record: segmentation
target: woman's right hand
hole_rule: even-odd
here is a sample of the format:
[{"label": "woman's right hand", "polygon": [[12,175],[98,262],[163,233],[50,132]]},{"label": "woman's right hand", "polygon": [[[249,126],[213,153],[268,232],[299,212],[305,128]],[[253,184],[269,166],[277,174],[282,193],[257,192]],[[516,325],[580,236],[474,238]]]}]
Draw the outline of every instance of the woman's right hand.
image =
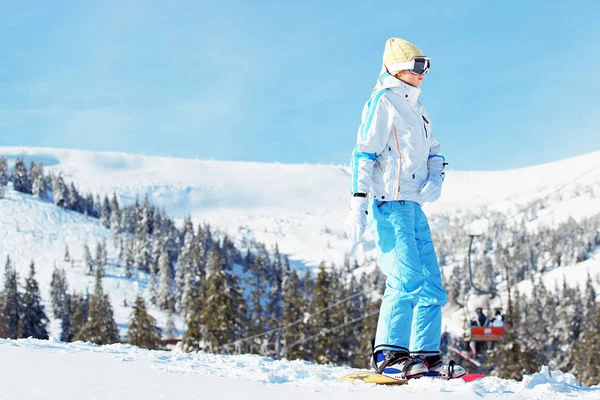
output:
[{"label": "woman's right hand", "polygon": [[348,238],[355,242],[359,242],[366,229],[367,224],[366,220],[367,216],[368,200],[366,197],[352,197],[350,204],[350,211],[344,223],[344,228]]}]

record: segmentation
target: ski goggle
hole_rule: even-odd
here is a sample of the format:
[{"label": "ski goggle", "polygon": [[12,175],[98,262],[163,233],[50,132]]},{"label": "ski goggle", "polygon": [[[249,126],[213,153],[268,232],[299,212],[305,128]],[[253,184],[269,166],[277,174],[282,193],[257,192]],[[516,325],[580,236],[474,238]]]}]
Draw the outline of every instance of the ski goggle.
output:
[{"label": "ski goggle", "polygon": [[409,70],[409,72],[415,75],[424,75],[428,73],[431,65],[431,58],[422,56],[418,56],[413,58],[410,62],[399,63],[388,66],[388,71],[392,71]]}]

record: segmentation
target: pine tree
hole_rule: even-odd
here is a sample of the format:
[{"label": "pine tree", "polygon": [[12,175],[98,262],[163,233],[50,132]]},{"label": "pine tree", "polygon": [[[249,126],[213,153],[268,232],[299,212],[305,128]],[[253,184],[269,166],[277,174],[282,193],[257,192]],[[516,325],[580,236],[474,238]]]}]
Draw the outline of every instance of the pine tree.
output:
[{"label": "pine tree", "polygon": [[28,278],[26,279],[25,292],[23,302],[23,312],[22,323],[23,331],[22,333],[23,337],[32,337],[38,339],[48,339],[47,326],[49,321],[44,311],[44,307],[41,303],[41,296],[38,283],[35,279],[35,271],[34,264],[33,261],[30,265],[30,272]]},{"label": "pine tree", "polygon": [[3,199],[5,195],[5,191],[4,186],[0,184],[0,199]]},{"label": "pine tree", "polygon": [[71,296],[67,294],[64,304],[64,310],[61,321],[61,331],[60,340],[63,342],[72,342],[74,334],[72,321],[73,315],[75,311],[73,307],[72,298]]},{"label": "pine tree", "polygon": [[598,306],[596,300],[596,292],[593,285],[591,277],[588,270],[584,298],[584,308],[583,329],[587,331],[590,330],[600,330],[600,324],[598,324],[598,320],[597,316]]},{"label": "pine tree", "polygon": [[69,309],[66,304],[66,300],[68,299],[68,285],[66,275],[64,269],[59,269],[55,264],[50,287],[50,291],[53,313],[56,318],[62,318],[69,313]]},{"label": "pine tree", "polygon": [[163,333],[163,337],[166,339],[176,338],[180,335],[176,327],[174,322],[173,313],[171,309],[169,309],[166,323],[165,328]]},{"label": "pine tree", "polygon": [[124,245],[124,273],[125,277],[130,278],[133,276],[134,259],[133,252],[134,243],[133,242],[133,234],[126,234],[126,241]]},{"label": "pine tree", "polygon": [[84,269],[88,275],[92,275],[94,272],[94,265],[93,261],[89,247],[86,242],[84,246],[83,260],[84,264]]},{"label": "pine tree", "polygon": [[66,208],[73,211],[80,212],[87,208],[83,204],[83,200],[76,188],[73,182],[71,182],[67,190],[67,195],[65,199],[66,201]]},{"label": "pine tree", "polygon": [[168,256],[165,245],[161,254],[159,258],[159,274],[160,278],[159,285],[158,302],[158,306],[163,310],[168,310],[172,308],[173,302],[173,286],[171,272],[171,267],[169,261]]},{"label": "pine tree", "polygon": [[0,292],[0,338],[4,338],[8,337],[8,322],[4,314],[5,306],[5,302],[4,297],[2,292]]},{"label": "pine tree", "polygon": [[110,226],[110,222],[111,210],[109,201],[107,196],[105,194],[100,211],[100,222],[105,228],[109,228]]},{"label": "pine tree", "polygon": [[97,344],[109,344],[119,342],[119,336],[118,329],[113,316],[113,310],[108,297],[103,291],[102,282],[102,276],[99,268],[96,268],[96,279],[94,293],[90,298],[87,322],[77,333],[73,339],[87,341]]},{"label": "pine tree", "polygon": [[88,316],[90,300],[89,295],[84,296],[80,295],[74,295],[70,297],[72,316],[70,319],[70,332],[65,331],[65,337],[70,340],[63,340],[61,336],[61,340],[66,341],[73,341],[76,334],[82,330],[87,323],[88,319]]},{"label": "pine tree", "polygon": [[183,346],[186,351],[198,350],[201,339],[208,343],[210,348],[234,341],[246,327],[246,305],[239,282],[239,277],[231,272],[228,265],[222,261],[219,268],[207,276],[203,284],[204,289],[202,292],[201,307],[196,307],[191,315],[186,321],[188,328],[183,337]]},{"label": "pine tree", "polygon": [[120,249],[121,248],[120,244],[122,243],[121,230],[121,213],[118,201],[115,193],[113,193],[113,198],[110,205],[111,212],[110,217],[110,227],[113,237],[113,242],[115,247]]},{"label": "pine tree", "polygon": [[61,173],[53,182],[52,190],[53,192],[53,200],[55,205],[63,208],[67,208],[68,202],[68,191]]},{"label": "pine tree", "polygon": [[282,325],[287,327],[283,334],[283,338],[286,358],[292,360],[298,358],[304,358],[309,355],[304,353],[303,344],[295,345],[296,342],[302,340],[305,336],[305,331],[304,324],[297,321],[302,321],[305,315],[304,308],[303,294],[301,288],[300,281],[296,271],[294,269],[283,283],[283,308]]},{"label": "pine tree", "polygon": [[[579,381],[590,386],[600,384],[600,359],[597,354],[600,354],[600,331],[596,328],[591,327],[584,331],[580,340],[571,347],[569,357],[573,362],[573,372],[577,377]],[[600,326],[600,306],[596,310],[594,321],[591,325]]]},{"label": "pine tree", "polygon": [[105,273],[105,268],[107,265],[107,259],[106,255],[105,242],[99,242],[96,244],[95,263],[96,269],[100,271],[103,277]]},{"label": "pine tree", "polygon": [[63,259],[66,263],[71,262],[71,258],[69,250],[68,244],[65,243],[65,251]]},{"label": "pine tree", "polygon": [[[335,340],[326,330],[335,326],[334,322],[333,309],[329,309],[311,317],[310,321],[311,333],[315,334],[320,333],[320,337],[310,343],[307,343],[307,347],[312,349],[314,359],[321,363],[332,362],[331,352],[335,347]],[[321,263],[317,275],[313,293],[313,298],[310,309],[314,312],[325,309],[333,303],[332,276],[325,270],[325,263]]]},{"label": "pine tree", "polygon": [[148,246],[148,238],[146,233],[142,229],[138,229],[135,236],[134,255],[134,267],[138,270],[144,272],[149,272],[150,260],[150,256]]},{"label": "pine tree", "polygon": [[271,265],[271,272],[269,275],[269,283],[270,289],[268,293],[268,298],[266,310],[266,314],[271,327],[277,326],[279,323],[283,313],[283,291],[282,287],[283,281],[283,268],[278,245],[276,245],[274,253],[273,262]]},{"label": "pine tree", "polygon": [[4,156],[0,156],[0,186],[5,186],[8,182],[8,165],[7,160]]},{"label": "pine tree", "polygon": [[156,283],[156,278],[151,272],[148,276],[149,284],[149,290],[148,288],[149,293],[150,301],[152,305],[157,305],[158,295],[158,291]]},{"label": "pine tree", "polygon": [[143,298],[138,295],[136,299],[128,330],[129,343],[138,347],[152,350],[162,348],[161,335],[161,329],[156,325],[156,321],[147,311]]},{"label": "pine tree", "polygon": [[29,175],[23,158],[22,156],[17,157],[15,165],[13,169],[11,177],[11,181],[13,185],[14,190],[27,194],[31,194],[32,190],[31,183],[29,179]]},{"label": "pine tree", "polygon": [[38,166],[32,161],[30,169],[30,179],[32,183],[32,194],[39,197],[41,199],[47,199],[47,194],[48,188],[46,183],[46,179],[44,175],[43,166],[42,161]]},{"label": "pine tree", "polygon": [[6,321],[7,338],[17,339],[20,335],[22,330],[22,323],[21,318],[23,303],[22,296],[18,289],[18,274],[12,267],[10,258],[7,256],[5,267],[4,284],[3,296],[4,308],[3,314]]}]

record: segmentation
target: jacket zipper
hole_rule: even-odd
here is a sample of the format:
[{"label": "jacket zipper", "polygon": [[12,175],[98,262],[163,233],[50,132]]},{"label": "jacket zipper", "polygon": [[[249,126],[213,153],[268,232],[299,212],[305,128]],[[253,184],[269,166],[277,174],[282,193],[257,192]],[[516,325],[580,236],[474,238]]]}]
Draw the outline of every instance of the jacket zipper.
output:
[{"label": "jacket zipper", "polygon": [[402,154],[400,150],[397,132],[395,125],[392,125],[393,127],[395,137],[396,145],[396,146],[399,156],[398,178],[398,182],[396,186],[396,193],[395,200],[399,199],[400,186],[400,182],[402,163]]}]

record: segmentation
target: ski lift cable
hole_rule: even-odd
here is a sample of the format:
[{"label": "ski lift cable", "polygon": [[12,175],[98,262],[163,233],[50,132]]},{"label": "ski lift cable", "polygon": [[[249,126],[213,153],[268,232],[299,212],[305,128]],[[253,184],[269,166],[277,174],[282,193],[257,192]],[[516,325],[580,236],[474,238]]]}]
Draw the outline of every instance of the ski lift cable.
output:
[{"label": "ski lift cable", "polygon": [[304,317],[283,326],[265,331],[261,333],[248,337],[236,340],[236,341],[228,343],[215,347],[215,349],[219,349],[228,346],[232,345],[236,343],[240,343],[255,339],[259,337],[268,335],[288,328],[296,325],[303,322],[307,319],[320,314],[339,305],[343,304],[361,295],[363,295],[367,292],[359,291],[326,307],[308,315],[308,318]]},{"label": "ski lift cable", "polygon": [[[561,191],[568,186],[574,183],[596,170],[600,168],[600,164],[597,165],[580,175],[576,177],[572,180],[564,184],[558,188],[554,190],[547,195],[541,198],[546,201],[549,198],[553,195]],[[531,205],[526,205],[528,206],[523,207],[507,219],[511,219],[526,211]]]},{"label": "ski lift cable", "polygon": [[[496,296],[497,294],[496,292],[483,290],[479,288],[474,284],[473,277],[471,259],[471,254],[472,246],[475,235],[470,235],[470,239],[468,257],[469,281],[470,286],[474,289],[477,294]],[[597,165],[570,181],[562,185],[545,196],[541,199],[546,200],[555,194],[560,192],[569,185],[574,183],[596,170],[600,168],[600,164]],[[522,208],[512,215],[507,218],[511,219],[526,211],[530,207],[529,205]]]},{"label": "ski lift cable", "polygon": [[319,333],[295,342],[289,346],[290,349],[297,345],[311,340],[323,335],[324,334],[332,332],[361,321],[371,316],[375,315],[379,313],[379,311],[374,311],[361,317],[359,317],[353,320],[332,328],[326,329],[321,330]]}]

